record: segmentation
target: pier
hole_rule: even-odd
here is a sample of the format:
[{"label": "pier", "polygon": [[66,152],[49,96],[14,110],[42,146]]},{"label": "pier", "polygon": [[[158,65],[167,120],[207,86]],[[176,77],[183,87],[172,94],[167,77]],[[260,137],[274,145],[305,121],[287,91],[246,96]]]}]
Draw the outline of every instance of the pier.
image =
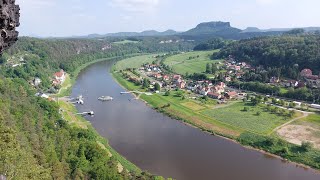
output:
[{"label": "pier", "polygon": [[87,112],[77,113],[77,115],[89,115],[93,116],[94,115],[94,111],[91,111]]}]

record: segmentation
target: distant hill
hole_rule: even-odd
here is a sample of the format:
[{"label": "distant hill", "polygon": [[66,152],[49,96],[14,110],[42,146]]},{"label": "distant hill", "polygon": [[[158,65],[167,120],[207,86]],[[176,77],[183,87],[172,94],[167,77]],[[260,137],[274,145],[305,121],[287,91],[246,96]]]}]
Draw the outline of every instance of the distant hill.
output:
[{"label": "distant hill", "polygon": [[138,32],[126,32],[110,33],[102,35],[98,34],[93,34],[86,36],[81,37],[83,38],[87,38],[85,37],[91,38],[95,38],[112,37],[126,37],[143,36],[169,36],[178,34],[179,33],[173,30],[169,30],[162,32],[161,32],[154,30],[146,30],[148,31]]},{"label": "distant hill", "polygon": [[[243,30],[231,26],[230,22],[214,21],[210,22],[204,22],[199,24],[194,28],[191,29],[184,32],[178,32],[171,29],[163,32],[161,32],[154,30],[150,30],[139,32],[123,32],[103,34],[93,34],[86,36],[76,36],[71,38],[94,38],[117,37],[150,37],[155,36],[153,37],[170,36],[175,36],[183,39],[195,41],[199,41],[203,42],[213,38],[221,38],[233,40],[247,39],[249,38],[267,36],[281,35],[285,32],[295,29],[296,28],[278,28],[264,29],[260,29],[256,27],[249,27]],[[320,27],[304,27],[305,32],[311,32],[320,31]]]},{"label": "distant hill", "polygon": [[[294,29],[298,29],[297,28],[276,28],[264,29],[260,29],[256,27],[249,27],[242,31],[243,33],[254,32],[284,32],[289,31]],[[304,29],[305,32],[311,32],[320,31],[320,27],[301,27],[303,28],[298,28],[300,29]]]},{"label": "distant hill", "polygon": [[182,33],[178,34],[181,38],[188,39],[190,39],[200,41],[206,41],[207,39],[214,38],[221,38],[235,40],[245,39],[255,37],[267,36],[274,35],[278,35],[284,33],[276,31],[272,32],[260,32],[255,28],[251,28],[246,32],[243,31],[230,25],[230,22],[212,21],[214,22],[209,22],[201,23],[194,28]]}]

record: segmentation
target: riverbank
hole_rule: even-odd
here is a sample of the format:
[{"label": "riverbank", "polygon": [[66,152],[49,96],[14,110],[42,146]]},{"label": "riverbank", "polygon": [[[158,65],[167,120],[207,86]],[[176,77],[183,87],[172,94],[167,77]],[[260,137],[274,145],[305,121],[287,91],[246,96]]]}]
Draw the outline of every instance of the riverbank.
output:
[{"label": "riverbank", "polygon": [[71,125],[76,127],[82,129],[89,131],[98,137],[97,145],[106,151],[110,158],[115,158],[118,162],[118,172],[120,173],[125,170],[136,173],[142,173],[141,169],[137,167],[137,166],[130,162],[118,153],[111,147],[106,139],[99,135],[97,131],[93,127],[90,122],[86,120],[83,116],[76,115],[78,112],[74,105],[65,98],[66,96],[70,96],[72,88],[75,82],[77,77],[82,70],[92,64],[104,61],[120,60],[123,59],[140,55],[143,54],[130,54],[132,55],[114,57],[112,58],[108,58],[98,59],[82,65],[70,74],[68,74],[58,93],[55,95],[58,100],[58,104],[60,108],[60,114],[62,115],[63,119],[67,121]]},{"label": "riverbank", "polygon": [[[224,124],[215,124],[216,126],[206,123],[207,119],[201,119],[197,117],[193,117],[193,112],[187,111],[184,107],[178,106],[173,102],[158,94],[152,96],[148,96],[142,95],[140,99],[153,108],[162,113],[167,115],[172,118],[183,122],[194,127],[198,128],[207,133],[220,136],[236,143],[239,143],[248,148],[253,149],[283,160],[290,161],[300,166],[307,168],[312,168],[319,169],[320,165],[318,161],[315,157],[320,157],[320,152],[314,149],[303,150],[303,147],[291,144],[273,135],[271,136],[261,135],[239,129],[234,129],[232,126],[229,130],[225,127],[231,127]],[[130,91],[137,90],[139,87],[123,78],[119,72],[117,72],[115,68],[112,68],[112,74],[114,79],[124,88]],[[246,135],[251,137],[247,139]],[[180,111],[176,110],[180,107]],[[169,107],[165,106],[169,104]]]},{"label": "riverbank", "polygon": [[71,94],[71,90],[75,82],[77,77],[82,70],[87,67],[91,65],[99,62],[106,61],[119,60],[128,58],[138,56],[144,55],[144,53],[138,53],[134,54],[126,55],[123,56],[119,56],[108,58],[97,59],[93,61],[86,63],[78,67],[72,72],[68,75],[65,81],[62,85],[61,89],[58,93],[57,96],[60,97],[68,96]]}]

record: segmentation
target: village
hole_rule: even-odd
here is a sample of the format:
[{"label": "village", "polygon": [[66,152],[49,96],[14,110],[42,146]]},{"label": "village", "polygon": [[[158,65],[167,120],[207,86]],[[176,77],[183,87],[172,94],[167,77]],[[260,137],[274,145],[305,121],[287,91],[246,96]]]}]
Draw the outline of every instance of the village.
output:
[{"label": "village", "polygon": [[[246,98],[248,93],[253,93],[237,87],[229,86],[226,85],[235,80],[241,81],[247,72],[255,72],[256,68],[245,62],[238,62],[232,57],[230,57],[222,62],[214,64],[217,66],[218,72],[215,76],[204,80],[195,80],[191,78],[186,78],[182,75],[173,73],[166,70],[161,64],[156,62],[143,64],[140,68],[136,69],[129,68],[125,72],[128,79],[136,84],[143,84],[146,80],[150,82],[148,89],[153,92],[157,93],[175,90],[182,90],[195,94],[190,98],[203,97],[207,97],[215,100],[220,104],[224,104],[231,100],[241,100]],[[316,75],[313,75],[311,69],[303,69],[300,74],[301,79],[299,80],[280,79],[279,77],[271,77],[268,84],[277,87],[285,89],[286,88],[301,88],[305,87],[312,88],[320,88],[320,77]],[[303,103],[307,104],[294,99],[290,100],[284,98],[290,103],[294,103],[296,108],[300,108]],[[309,108],[320,109],[320,105],[312,103],[308,103]],[[265,94],[257,93],[268,97],[272,97],[272,94]],[[276,101],[285,100],[277,96]]]}]

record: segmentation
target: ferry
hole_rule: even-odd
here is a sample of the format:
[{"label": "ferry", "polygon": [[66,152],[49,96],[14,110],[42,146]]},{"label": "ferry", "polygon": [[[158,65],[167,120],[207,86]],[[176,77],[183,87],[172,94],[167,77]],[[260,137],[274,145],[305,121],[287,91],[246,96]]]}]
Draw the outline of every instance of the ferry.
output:
[{"label": "ferry", "polygon": [[98,98],[98,100],[103,101],[112,101],[113,99],[113,97],[109,96],[102,96]]}]

